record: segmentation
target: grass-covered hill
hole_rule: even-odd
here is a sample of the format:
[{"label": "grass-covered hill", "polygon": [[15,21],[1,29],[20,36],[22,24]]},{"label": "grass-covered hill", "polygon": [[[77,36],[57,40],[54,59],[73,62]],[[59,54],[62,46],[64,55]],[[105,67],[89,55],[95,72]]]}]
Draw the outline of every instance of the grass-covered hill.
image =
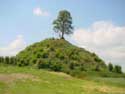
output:
[{"label": "grass-covered hill", "polygon": [[67,41],[63,39],[47,39],[40,42],[35,43],[29,46],[24,50],[19,53],[16,57],[18,58],[18,65],[21,66],[27,65],[36,66],[39,68],[45,68],[50,69],[56,71],[62,71],[68,73],[72,70],[86,71],[89,70],[95,70],[99,71],[107,69],[106,68],[106,66],[103,60],[98,57],[95,53],[92,53],[82,48],[77,47],[73,45]]},{"label": "grass-covered hill", "polygon": [[61,72],[56,72],[48,71],[41,69],[42,70],[31,68],[33,67],[24,67],[12,66],[8,66],[0,65],[0,94],[125,94],[125,79],[123,78],[111,78],[97,77],[93,77],[82,79],[75,78],[71,76]]}]

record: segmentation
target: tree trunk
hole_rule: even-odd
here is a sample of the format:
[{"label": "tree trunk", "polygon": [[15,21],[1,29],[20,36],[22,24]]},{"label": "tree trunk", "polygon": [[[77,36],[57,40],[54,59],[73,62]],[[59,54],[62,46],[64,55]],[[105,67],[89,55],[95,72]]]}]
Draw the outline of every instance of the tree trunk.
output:
[{"label": "tree trunk", "polygon": [[62,32],[61,40],[62,39],[64,39],[64,32]]},{"label": "tree trunk", "polygon": [[61,39],[64,39],[64,23],[63,21],[63,25],[62,34]]}]

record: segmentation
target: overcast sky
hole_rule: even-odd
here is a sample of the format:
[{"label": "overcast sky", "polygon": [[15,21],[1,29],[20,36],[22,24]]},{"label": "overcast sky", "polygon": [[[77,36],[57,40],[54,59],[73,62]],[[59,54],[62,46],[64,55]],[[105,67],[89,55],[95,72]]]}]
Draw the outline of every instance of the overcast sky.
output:
[{"label": "overcast sky", "polygon": [[73,25],[75,28],[73,35],[70,36],[66,38],[68,40],[74,44],[96,53],[104,60],[107,62],[105,63],[111,62],[114,64],[118,64],[123,66],[123,67],[125,71],[125,0],[0,0],[0,56],[10,56],[15,55],[21,50],[25,48],[26,46],[38,41],[51,37],[56,37],[57,35],[53,32],[52,27],[52,22],[57,16],[59,11],[65,9],[71,12],[71,14],[73,18]]}]

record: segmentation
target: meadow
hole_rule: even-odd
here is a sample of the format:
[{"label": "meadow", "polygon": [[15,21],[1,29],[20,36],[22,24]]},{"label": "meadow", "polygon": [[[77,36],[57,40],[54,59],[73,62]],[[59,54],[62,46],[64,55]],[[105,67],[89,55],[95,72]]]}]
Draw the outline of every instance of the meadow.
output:
[{"label": "meadow", "polygon": [[61,72],[55,72],[47,70],[32,68],[34,67],[22,67],[6,65],[0,65],[0,94],[125,94],[125,78],[119,78],[121,77],[116,78],[98,77],[86,76],[81,79],[76,78]]}]

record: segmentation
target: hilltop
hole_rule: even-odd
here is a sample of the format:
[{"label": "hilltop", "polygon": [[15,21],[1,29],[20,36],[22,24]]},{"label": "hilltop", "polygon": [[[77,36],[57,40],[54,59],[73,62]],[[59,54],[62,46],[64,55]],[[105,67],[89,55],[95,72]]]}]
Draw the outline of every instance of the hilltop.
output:
[{"label": "hilltop", "polygon": [[78,46],[73,45],[67,41],[63,39],[56,39],[52,38],[54,39],[46,39],[42,41],[35,43],[29,46],[24,50],[19,53],[16,57],[18,58],[18,65],[21,66],[29,65],[32,66],[37,66],[39,68],[47,68],[56,71],[62,71],[68,73],[72,70],[78,70],[82,71],[93,70],[102,71],[106,69],[106,65],[105,62],[94,53],[92,53],[82,48],[76,47]]}]

